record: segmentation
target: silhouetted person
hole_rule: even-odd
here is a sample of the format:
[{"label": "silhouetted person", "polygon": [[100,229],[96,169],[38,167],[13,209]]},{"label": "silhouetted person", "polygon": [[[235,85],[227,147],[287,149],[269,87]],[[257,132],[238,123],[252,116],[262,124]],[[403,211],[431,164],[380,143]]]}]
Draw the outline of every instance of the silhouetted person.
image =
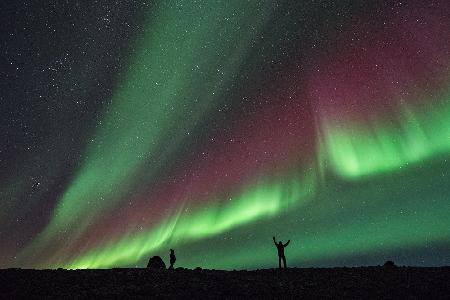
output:
[{"label": "silhouetted person", "polygon": [[279,267],[281,270],[281,260],[283,260],[283,261],[284,268],[288,268],[286,266],[286,260],[284,252],[284,248],[290,243],[290,239],[286,244],[284,244],[280,241],[277,243],[275,239],[275,237],[273,237],[273,240],[276,247],[277,247],[279,260]]},{"label": "silhouetted person", "polygon": [[170,264],[169,269],[173,269],[173,267],[176,261],[176,257],[173,249],[170,249]]}]

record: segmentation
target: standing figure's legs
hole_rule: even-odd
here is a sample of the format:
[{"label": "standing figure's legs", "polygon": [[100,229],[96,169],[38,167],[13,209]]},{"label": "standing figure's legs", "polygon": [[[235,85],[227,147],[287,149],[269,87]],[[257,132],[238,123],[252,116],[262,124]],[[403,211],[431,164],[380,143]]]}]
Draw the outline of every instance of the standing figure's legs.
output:
[{"label": "standing figure's legs", "polygon": [[281,269],[281,256],[279,256],[279,269]]},{"label": "standing figure's legs", "polygon": [[283,260],[284,268],[287,268],[286,263],[286,259],[284,255],[282,258]]}]

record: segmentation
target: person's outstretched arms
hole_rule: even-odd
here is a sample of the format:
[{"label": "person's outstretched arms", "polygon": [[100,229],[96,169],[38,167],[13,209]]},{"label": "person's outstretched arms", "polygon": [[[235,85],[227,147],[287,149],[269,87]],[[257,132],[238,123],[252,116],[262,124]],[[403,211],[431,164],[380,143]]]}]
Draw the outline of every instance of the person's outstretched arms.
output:
[{"label": "person's outstretched arms", "polygon": [[274,244],[277,245],[276,242],[276,240],[274,236],[273,238]]},{"label": "person's outstretched arms", "polygon": [[284,247],[289,246],[287,245],[291,242],[290,241],[289,239],[285,245],[284,243]]}]

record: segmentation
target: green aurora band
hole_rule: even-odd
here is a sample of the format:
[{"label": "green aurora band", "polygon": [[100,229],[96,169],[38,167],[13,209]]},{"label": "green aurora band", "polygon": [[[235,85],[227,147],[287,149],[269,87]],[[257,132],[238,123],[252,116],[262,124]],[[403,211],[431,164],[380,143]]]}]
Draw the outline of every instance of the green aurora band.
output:
[{"label": "green aurora band", "polygon": [[[400,249],[406,246],[423,246],[425,240],[430,243],[450,240],[450,207],[444,194],[434,192],[432,208],[422,194],[407,200],[389,202],[389,208],[394,210],[391,215],[381,208],[386,202],[377,202],[377,197],[387,192],[378,191],[376,185],[370,186],[357,195],[353,186],[358,181],[367,185],[366,179],[370,177],[379,182],[381,174],[391,176],[416,176],[415,163],[443,158],[446,163],[450,150],[450,93],[444,91],[438,98],[423,100],[433,105],[424,110],[419,106],[402,108],[396,121],[375,120],[371,126],[349,120],[344,126],[338,126],[322,116],[318,130],[316,161],[307,168],[294,166],[284,173],[267,178],[257,178],[254,183],[243,186],[230,202],[219,199],[206,199],[201,206],[193,206],[187,214],[182,207],[159,225],[137,233],[115,237],[106,244],[93,249],[89,249],[69,261],[56,258],[40,267],[62,266],[68,268],[103,268],[132,265],[165,248],[169,241],[173,245],[183,245],[249,226],[263,220],[269,224],[280,215],[304,217],[302,229],[291,228],[287,231],[303,244],[288,254],[294,262],[312,262],[325,257],[342,257],[386,249]],[[203,116],[218,105],[219,95],[226,93],[226,87],[246,57],[251,38],[268,19],[270,8],[264,3],[233,1],[220,5],[205,2],[202,18],[198,17],[197,7],[185,0],[183,11],[161,7],[154,22],[144,27],[153,29],[137,41],[136,49],[140,50],[133,59],[106,112],[104,120],[87,147],[85,160],[55,210],[54,217],[37,239],[22,253],[23,257],[48,247],[48,243],[64,233],[74,239],[82,234],[97,215],[106,213],[118,206],[142,174],[150,178],[162,170],[172,154],[183,142],[187,133],[195,127]],[[272,255],[269,232],[268,247],[256,237],[253,250],[227,254],[226,249],[218,248],[213,255],[223,257],[216,262],[210,261],[204,266],[227,269],[245,266],[264,266]],[[369,218],[352,217],[353,212],[366,208],[376,212]],[[251,17],[254,10],[263,11],[267,18]],[[194,255],[185,261],[184,266],[196,266]],[[335,226],[330,226],[329,212],[336,214]],[[406,204],[409,208],[400,219],[395,211],[404,209]],[[143,169],[142,164],[152,162],[153,170]],[[349,187],[347,191],[334,192],[343,185]],[[192,69],[199,69],[198,77],[193,77]],[[343,199],[345,209],[339,201],[333,199]],[[230,16],[230,20],[223,20],[224,15]]]},{"label": "green aurora band", "polygon": [[[407,166],[435,156],[444,155],[450,153],[450,96],[450,92],[446,91],[439,99],[428,99],[422,103],[427,103],[427,108],[419,106],[411,108],[403,104],[397,121],[384,122],[377,120],[370,124],[360,124],[350,121],[343,126],[335,125],[325,119],[322,124],[324,135],[323,142],[326,154],[329,158],[333,171],[346,178],[357,178],[364,176],[391,172]],[[427,111],[425,114],[420,111]]]},{"label": "green aurora band", "polygon": [[[293,207],[316,210],[312,215],[325,217],[330,210],[339,209],[331,199],[336,195],[326,194],[333,189],[333,182],[319,182],[325,180],[314,171],[315,167],[294,172],[269,180],[263,180],[255,186],[248,187],[230,203],[225,206],[209,205],[189,214],[180,212],[159,226],[141,234],[123,238],[87,253],[64,266],[68,268],[104,268],[121,265],[129,265],[148,257],[150,253],[163,249],[169,240],[174,244],[203,239],[261,219],[269,219],[279,214],[284,214]],[[406,170],[416,162],[450,152],[450,126],[441,126],[450,123],[450,107],[443,105],[445,98],[436,104],[437,110],[421,114],[408,111],[407,116],[399,118],[402,122],[401,129],[394,127],[389,131],[385,130],[390,126],[379,126],[380,131],[358,135],[344,130],[330,129],[327,136],[325,148],[330,150],[330,157],[321,156],[323,160],[316,165],[325,165],[330,161],[330,168],[324,172],[337,174],[344,179],[355,179],[385,172],[393,172],[397,170]],[[450,221],[442,222],[450,212],[450,207],[435,206],[431,210],[427,202],[417,198],[409,201],[409,205],[417,209],[414,213],[410,212],[393,222],[396,217],[394,212],[375,214],[369,219],[363,219],[353,215],[351,223],[343,217],[343,224],[337,227],[324,226],[327,222],[306,224],[302,230],[320,230],[318,235],[308,236],[297,233],[297,237],[304,245],[291,255],[295,261],[313,261],[325,257],[349,256],[355,252],[368,253],[379,247],[382,240],[382,249],[399,249],[406,245],[419,246],[426,240],[431,243],[450,239]],[[252,262],[253,266],[263,265],[273,254],[273,249],[264,246],[257,251],[258,255],[245,253],[236,255],[213,266],[217,268],[231,268],[241,266]],[[360,207],[358,196],[353,195],[348,214]],[[322,197],[321,206],[304,208],[309,201],[317,201]],[[318,184],[327,184],[326,191],[316,196]],[[369,201],[377,191],[373,191],[361,197]],[[365,150],[373,159],[368,163],[363,154]],[[341,153],[354,155],[335,158]],[[405,203],[399,202],[396,209],[401,209]],[[379,137],[383,137],[392,142],[382,142]],[[438,199],[438,203],[445,203],[446,198]],[[411,147],[421,147],[414,151],[412,156]],[[367,142],[375,143],[368,148]],[[336,145],[329,141],[340,141]],[[338,160],[342,164],[334,164]]]},{"label": "green aurora band", "polygon": [[[170,158],[170,154],[180,146],[186,136],[207,112],[220,104],[219,98],[226,89],[246,55],[253,37],[264,23],[270,12],[268,2],[250,3],[239,1],[228,1],[222,4],[206,2],[200,14],[197,4],[182,0],[179,9],[172,3],[161,4],[153,21],[143,27],[149,29],[136,42],[135,48],[139,50],[130,65],[112,100],[111,106],[107,108],[103,122],[87,147],[85,161],[76,174],[73,181],[60,200],[50,224],[23,253],[24,257],[41,249],[63,232],[74,238],[81,235],[98,214],[104,213],[113,208],[133,186],[134,179],[143,174],[150,177],[164,167]],[[142,169],[143,162],[152,162],[152,170]]]}]

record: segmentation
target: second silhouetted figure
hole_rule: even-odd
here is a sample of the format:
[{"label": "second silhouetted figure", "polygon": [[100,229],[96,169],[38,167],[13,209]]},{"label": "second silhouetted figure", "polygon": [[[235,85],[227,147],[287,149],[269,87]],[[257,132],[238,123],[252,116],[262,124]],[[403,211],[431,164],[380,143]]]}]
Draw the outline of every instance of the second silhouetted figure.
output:
[{"label": "second silhouetted figure", "polygon": [[170,264],[169,269],[173,269],[174,265],[174,264],[176,261],[176,257],[173,249],[170,249]]},{"label": "second silhouetted figure", "polygon": [[285,269],[286,267],[286,258],[284,252],[284,248],[290,243],[290,239],[286,244],[283,244],[280,240],[277,244],[275,237],[273,237],[273,241],[274,241],[276,248],[277,246],[279,261],[279,267],[281,270],[281,260],[283,260],[283,263]]}]

